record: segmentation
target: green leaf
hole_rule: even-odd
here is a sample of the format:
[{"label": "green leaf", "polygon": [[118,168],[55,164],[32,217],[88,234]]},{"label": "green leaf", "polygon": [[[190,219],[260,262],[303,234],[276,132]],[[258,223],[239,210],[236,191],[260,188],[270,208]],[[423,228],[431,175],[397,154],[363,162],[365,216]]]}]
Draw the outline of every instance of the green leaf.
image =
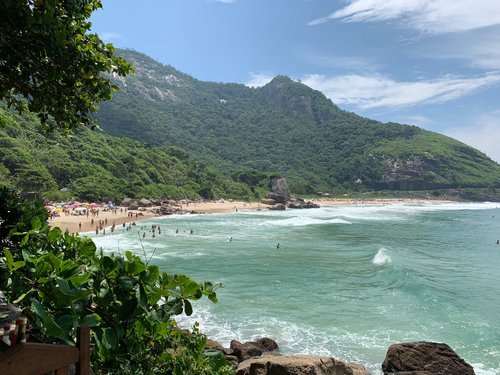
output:
[{"label": "green leaf", "polygon": [[91,314],[84,316],[79,325],[93,327],[100,325],[101,321],[101,317],[98,315],[94,313],[92,314]]},{"label": "green leaf", "polygon": [[49,242],[53,244],[59,240],[62,235],[62,232],[60,228],[58,227],[51,229],[48,234],[48,238]]},{"label": "green leaf", "polygon": [[184,300],[184,309],[185,313],[187,316],[191,316],[193,312],[192,304],[188,301],[190,300]]},{"label": "green leaf", "polygon": [[40,230],[41,226],[42,228],[42,223],[39,217],[37,216],[36,216],[32,218],[31,223],[32,229],[36,230]]},{"label": "green leaf", "polygon": [[86,258],[94,256],[96,251],[96,246],[94,242],[90,239],[89,238],[85,238],[84,240],[83,238],[80,244],[80,248],[79,251],[81,256]]},{"label": "green leaf", "polygon": [[99,294],[98,294],[100,298],[104,298],[109,291],[109,285],[107,281],[108,280],[102,280],[99,287]]},{"label": "green leaf", "polygon": [[109,349],[115,348],[117,345],[118,341],[115,333],[113,329],[111,328],[106,328],[103,330],[102,343],[102,344],[108,348]]},{"label": "green leaf", "polygon": [[136,292],[136,297],[138,301],[139,305],[143,310],[147,311],[148,309],[148,298],[145,290],[143,286],[144,285],[140,285]]},{"label": "green leaf", "polygon": [[76,345],[72,339],[65,330],[64,330],[55,322],[53,318],[48,315],[40,302],[33,298],[31,298],[31,306],[36,315],[39,317],[42,323],[42,328],[46,331],[48,335],[59,339],[69,345]]}]

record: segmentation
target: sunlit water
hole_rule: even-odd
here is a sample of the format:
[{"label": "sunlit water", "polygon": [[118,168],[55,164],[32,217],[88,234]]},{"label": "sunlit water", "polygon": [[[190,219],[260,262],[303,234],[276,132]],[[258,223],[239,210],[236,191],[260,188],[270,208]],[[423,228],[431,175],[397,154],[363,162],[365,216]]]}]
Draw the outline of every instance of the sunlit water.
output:
[{"label": "sunlit water", "polygon": [[[422,340],[447,343],[475,368],[476,374],[500,374],[500,245],[495,244],[500,237],[500,203],[478,204],[357,206],[324,207],[308,210],[264,211],[221,214],[172,216],[140,221],[130,232],[121,228],[112,235],[93,237],[98,245],[107,251],[122,252],[128,249],[147,256],[165,272],[186,274],[199,281],[222,282],[225,287],[218,290],[218,305],[205,300],[196,303],[194,316],[179,318],[180,325],[190,326],[197,320],[203,332],[227,346],[232,339],[246,341],[266,336],[275,339],[284,354],[303,353],[329,355],[363,364],[374,374],[378,374],[387,349],[392,343]],[[153,239],[149,231],[153,223],[160,226],[162,234]]]}]

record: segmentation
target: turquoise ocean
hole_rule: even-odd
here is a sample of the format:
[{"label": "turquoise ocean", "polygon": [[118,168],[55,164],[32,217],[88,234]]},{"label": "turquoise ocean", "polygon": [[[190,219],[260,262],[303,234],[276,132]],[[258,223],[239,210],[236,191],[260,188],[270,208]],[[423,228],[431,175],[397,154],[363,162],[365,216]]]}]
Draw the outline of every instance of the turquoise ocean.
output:
[{"label": "turquoise ocean", "polygon": [[[217,290],[219,304],[204,300],[195,302],[193,316],[178,318],[180,326],[191,327],[196,320],[205,334],[227,346],[232,339],[247,341],[266,336],[276,340],[283,354],[301,353],[327,355],[363,364],[374,374],[381,374],[380,365],[389,346],[394,343],[422,340],[447,343],[481,375],[500,374],[500,245],[495,244],[500,237],[500,203],[454,204],[360,206],[329,206],[307,210],[238,212],[220,214],[168,216],[141,221],[129,231],[121,227],[112,235],[92,235],[97,245],[107,252],[123,253],[126,249],[142,255],[168,273],[183,273],[199,281],[222,282],[225,287]],[[153,239],[150,230],[153,224],[160,226],[161,232]]]}]

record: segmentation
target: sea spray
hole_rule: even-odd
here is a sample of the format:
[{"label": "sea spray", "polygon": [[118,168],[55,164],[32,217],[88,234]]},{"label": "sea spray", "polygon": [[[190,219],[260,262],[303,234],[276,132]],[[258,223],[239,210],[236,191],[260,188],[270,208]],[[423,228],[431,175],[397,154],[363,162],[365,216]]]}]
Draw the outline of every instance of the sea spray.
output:
[{"label": "sea spray", "polygon": [[391,259],[389,255],[388,254],[388,250],[384,248],[380,248],[375,255],[372,260],[372,263],[376,265],[382,265],[386,264],[391,263]]}]

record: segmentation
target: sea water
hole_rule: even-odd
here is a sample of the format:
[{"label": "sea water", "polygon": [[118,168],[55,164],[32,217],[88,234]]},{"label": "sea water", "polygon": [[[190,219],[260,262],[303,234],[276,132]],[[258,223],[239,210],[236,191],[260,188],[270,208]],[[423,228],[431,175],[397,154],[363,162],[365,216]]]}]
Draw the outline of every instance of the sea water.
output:
[{"label": "sea water", "polygon": [[[264,211],[161,217],[139,222],[128,231],[121,227],[112,235],[92,236],[98,246],[109,252],[121,253],[131,249],[168,273],[183,273],[199,281],[211,281],[225,285],[217,291],[219,303],[214,304],[205,299],[194,303],[194,315],[178,317],[179,324],[188,328],[198,321],[202,332],[228,347],[231,340],[247,341],[266,336],[274,339],[284,354],[301,353],[332,356],[365,365],[373,374],[381,374],[380,365],[389,346],[397,342],[428,341],[447,343],[481,375],[500,374],[500,244],[500,203],[446,204],[363,206],[333,206],[307,210]],[[154,239],[150,231],[153,224],[160,226]]]}]

